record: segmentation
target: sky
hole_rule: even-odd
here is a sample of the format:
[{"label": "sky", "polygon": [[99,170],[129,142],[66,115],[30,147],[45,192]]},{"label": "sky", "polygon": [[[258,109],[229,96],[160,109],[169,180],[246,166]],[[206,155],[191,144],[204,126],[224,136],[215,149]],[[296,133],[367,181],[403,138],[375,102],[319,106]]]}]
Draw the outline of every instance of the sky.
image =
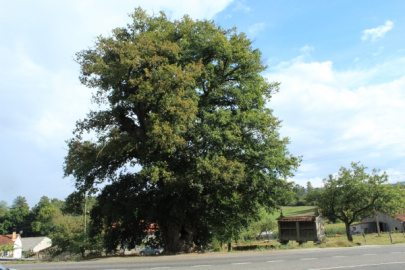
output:
[{"label": "sky", "polygon": [[98,35],[108,36],[114,28],[124,26],[131,21],[128,15],[138,6],[153,14],[163,11],[173,20],[188,14],[194,19],[210,19],[223,28],[235,27],[251,39],[254,47],[260,50],[267,69],[262,75],[270,81],[281,82],[280,90],[267,105],[282,122],[281,136],[290,138],[289,150],[293,155],[302,156],[301,165],[290,180],[305,187],[308,181],[314,186],[322,187],[322,179],[337,173],[340,167],[350,167],[351,162],[359,162],[370,169],[376,168],[387,172],[391,183],[405,180],[405,18],[405,0],[380,1],[368,0],[347,1],[343,0],[318,1],[312,0],[131,0],[36,0],[0,0],[0,199],[11,205],[17,196],[24,196],[31,207],[37,204],[42,196],[64,200],[74,189],[74,179],[63,177],[63,164],[67,151],[66,141],[71,138],[76,121],[84,118],[92,106],[90,98],[92,91],[79,83],[79,66],[74,60],[76,53],[93,46]]}]

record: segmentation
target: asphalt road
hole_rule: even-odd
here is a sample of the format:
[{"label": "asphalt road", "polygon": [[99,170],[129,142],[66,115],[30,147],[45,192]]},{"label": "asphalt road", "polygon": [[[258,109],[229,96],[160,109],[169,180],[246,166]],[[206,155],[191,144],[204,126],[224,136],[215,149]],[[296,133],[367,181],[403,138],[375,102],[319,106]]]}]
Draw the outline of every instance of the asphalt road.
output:
[{"label": "asphalt road", "polygon": [[150,270],[168,269],[173,270],[196,269],[206,270],[249,269],[267,269],[278,270],[282,269],[295,270],[324,270],[347,269],[365,269],[369,270],[378,269],[405,269],[405,244],[397,244],[399,245],[381,246],[365,246],[345,248],[319,248],[278,251],[249,252],[192,254],[172,256],[129,257],[123,258],[106,258],[83,262],[55,263],[23,264],[6,265],[6,266],[23,270],[27,269],[34,270],[45,270],[52,269],[69,270],[73,269],[84,270],[92,269],[107,270],[127,270],[131,269]]}]

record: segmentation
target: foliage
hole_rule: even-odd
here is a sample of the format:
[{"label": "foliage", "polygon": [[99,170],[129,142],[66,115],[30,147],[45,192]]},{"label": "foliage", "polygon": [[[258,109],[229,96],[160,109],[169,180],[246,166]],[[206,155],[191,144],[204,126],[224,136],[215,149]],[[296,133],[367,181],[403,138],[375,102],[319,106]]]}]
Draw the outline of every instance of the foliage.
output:
[{"label": "foliage", "polygon": [[3,253],[5,251],[13,251],[14,245],[13,243],[8,243],[10,244],[7,244],[0,246],[0,253]]},{"label": "foliage", "polygon": [[323,215],[336,218],[344,222],[346,227],[346,234],[349,241],[353,241],[349,225],[363,217],[370,216],[374,216],[376,209],[383,209],[388,213],[395,214],[404,209],[403,193],[398,193],[400,189],[395,189],[390,185],[384,184],[388,181],[388,177],[386,173],[378,174],[378,171],[374,169],[371,175],[365,172],[366,168],[358,163],[351,163],[351,168],[349,169],[342,167],[337,176],[333,177],[330,175],[328,179],[323,179],[324,187],[317,200],[317,205],[322,211]]},{"label": "foliage", "polygon": [[91,238],[85,230],[82,216],[65,215],[54,218],[53,222],[55,229],[50,235],[53,245],[57,247],[55,251],[55,255],[65,252],[69,252],[73,254],[81,254],[84,258],[86,250],[92,251],[96,251],[101,250],[101,243],[100,239],[101,235]]},{"label": "foliage", "polygon": [[10,210],[3,209],[3,216],[0,216],[0,234],[6,234],[10,233],[14,230],[18,231],[18,232],[22,231],[30,236],[31,228],[30,224],[31,222],[30,209],[25,197],[19,196],[14,199],[14,200]]},{"label": "foliage", "polygon": [[36,233],[36,236],[40,236],[47,235],[52,232],[56,229],[53,221],[58,217],[62,215],[60,208],[63,204],[61,204],[59,200],[50,200],[47,196],[42,196],[38,204],[32,208],[32,213],[34,217],[34,220],[31,224],[33,232]]},{"label": "foliage", "polygon": [[2,200],[1,202],[0,200],[0,218],[4,217],[7,213],[9,210],[8,211],[8,206],[7,202]]},{"label": "foliage", "polygon": [[305,205],[305,198],[307,193],[305,188],[304,187],[299,185],[300,184],[294,184],[292,188],[292,192],[294,193],[294,197],[292,203],[291,201],[290,205],[301,206]]},{"label": "foliage", "polygon": [[[146,229],[152,224],[157,224],[167,252],[188,251],[193,244],[201,245],[211,238],[213,229],[223,231],[226,235],[236,234],[253,219],[257,219],[261,206],[271,210],[288,197],[286,192],[290,187],[286,180],[298,166],[299,158],[290,155],[286,147],[289,142],[287,138],[280,138],[278,131],[280,123],[264,105],[278,89],[278,83],[269,83],[260,75],[264,68],[259,50],[252,48],[250,40],[242,33],[238,34],[235,29],[225,30],[209,21],[194,21],[186,16],[178,21],[169,21],[164,13],[157,16],[149,16],[139,8],[131,15],[133,22],[126,27],[114,29],[110,37],[99,37],[94,47],[77,53],[77,60],[81,68],[81,83],[96,90],[92,99],[100,106],[98,111],[91,111],[86,119],[79,121],[75,131],[76,137],[68,142],[69,151],[64,164],[65,176],[74,176],[78,191],[96,191],[98,184],[108,182],[102,191],[92,213],[95,234],[103,232],[108,246],[112,248],[117,244],[132,246],[142,241]],[[84,140],[84,131],[95,135],[96,140]]]},{"label": "foliage", "polygon": [[306,205],[317,205],[317,199],[319,196],[320,188],[316,188],[312,187],[312,186],[311,182],[307,182],[307,192],[305,197],[305,201]]},{"label": "foliage", "polygon": [[[96,199],[95,197],[90,195],[90,197],[86,192],[81,192],[75,191],[66,198],[64,206],[62,210],[64,214],[81,215],[84,213],[85,209],[86,208],[86,212],[90,212],[93,207],[96,203]],[[85,206],[86,203],[86,207]]]}]

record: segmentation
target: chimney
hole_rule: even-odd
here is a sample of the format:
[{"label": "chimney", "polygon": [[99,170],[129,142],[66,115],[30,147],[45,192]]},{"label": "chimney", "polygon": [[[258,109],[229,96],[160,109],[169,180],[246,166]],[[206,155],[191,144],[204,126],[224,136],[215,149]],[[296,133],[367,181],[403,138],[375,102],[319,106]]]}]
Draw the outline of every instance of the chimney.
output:
[{"label": "chimney", "polygon": [[16,240],[16,231],[14,230],[13,229],[12,240]]}]

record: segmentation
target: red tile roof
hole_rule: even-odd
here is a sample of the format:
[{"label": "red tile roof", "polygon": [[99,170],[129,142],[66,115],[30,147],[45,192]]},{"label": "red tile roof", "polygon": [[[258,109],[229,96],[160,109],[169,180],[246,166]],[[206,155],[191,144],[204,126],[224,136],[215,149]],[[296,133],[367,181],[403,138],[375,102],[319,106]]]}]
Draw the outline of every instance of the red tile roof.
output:
[{"label": "red tile roof", "polygon": [[405,222],[405,214],[398,214],[397,217],[398,220]]},{"label": "red tile roof", "polygon": [[15,243],[14,242],[19,236],[19,234],[16,234],[16,238],[14,240],[13,238],[13,234],[9,234],[5,235],[0,235],[0,246],[6,245],[11,243]]}]

